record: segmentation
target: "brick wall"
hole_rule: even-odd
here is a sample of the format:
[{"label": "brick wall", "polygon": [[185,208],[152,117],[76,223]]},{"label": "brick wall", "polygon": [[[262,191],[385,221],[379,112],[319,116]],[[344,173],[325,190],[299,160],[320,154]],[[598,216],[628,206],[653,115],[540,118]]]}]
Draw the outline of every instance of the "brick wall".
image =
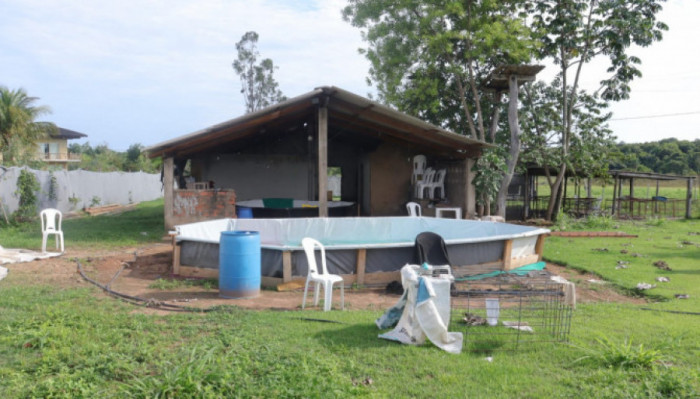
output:
[{"label": "brick wall", "polygon": [[173,213],[173,225],[189,223],[207,220],[223,218],[236,218],[236,212],[235,208],[236,200],[235,190],[225,189],[215,189],[213,190],[174,190]]}]

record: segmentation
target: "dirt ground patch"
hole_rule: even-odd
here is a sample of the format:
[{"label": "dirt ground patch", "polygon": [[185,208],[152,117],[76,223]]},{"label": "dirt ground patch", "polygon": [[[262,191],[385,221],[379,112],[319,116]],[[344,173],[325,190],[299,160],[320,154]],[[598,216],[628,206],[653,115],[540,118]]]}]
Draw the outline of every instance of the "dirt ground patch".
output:
[{"label": "dirt ground patch", "polygon": [[[259,297],[251,299],[226,299],[218,297],[218,290],[199,286],[181,287],[171,290],[149,288],[159,278],[171,279],[172,247],[168,244],[157,244],[146,248],[126,248],[108,251],[79,251],[69,250],[60,257],[24,263],[5,265],[10,271],[6,281],[18,284],[45,284],[67,288],[85,286],[90,284],[81,277],[76,267],[79,261],[87,276],[104,285],[108,284],[112,290],[132,296],[183,306],[203,308],[219,305],[233,305],[249,309],[300,310],[304,288],[293,291],[283,292],[262,289]],[[614,302],[645,303],[644,299],[625,296],[614,289],[610,284],[594,281],[599,280],[595,275],[582,273],[555,264],[547,264],[547,270],[575,282],[578,302]],[[396,303],[398,295],[386,292],[383,288],[345,289],[345,303],[347,309],[387,309]],[[339,299],[338,293],[334,293],[334,307]],[[313,309],[310,299],[306,309]]]}]

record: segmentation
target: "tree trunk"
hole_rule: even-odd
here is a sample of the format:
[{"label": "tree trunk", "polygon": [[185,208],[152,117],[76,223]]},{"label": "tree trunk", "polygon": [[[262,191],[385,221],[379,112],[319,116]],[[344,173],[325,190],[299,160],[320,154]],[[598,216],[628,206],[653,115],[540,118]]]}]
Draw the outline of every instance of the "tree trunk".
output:
[{"label": "tree trunk", "polygon": [[546,220],[553,221],[558,213],[560,206],[561,202],[560,198],[563,193],[561,187],[563,183],[566,172],[566,163],[562,163],[554,183],[551,187],[551,193],[546,216]]},{"label": "tree trunk", "polygon": [[508,118],[510,133],[510,143],[509,156],[506,164],[507,168],[499,189],[496,200],[496,215],[503,217],[505,220],[506,212],[506,203],[508,187],[512,179],[520,150],[520,132],[518,114],[518,87],[517,76],[510,75],[509,78],[509,99]]}]

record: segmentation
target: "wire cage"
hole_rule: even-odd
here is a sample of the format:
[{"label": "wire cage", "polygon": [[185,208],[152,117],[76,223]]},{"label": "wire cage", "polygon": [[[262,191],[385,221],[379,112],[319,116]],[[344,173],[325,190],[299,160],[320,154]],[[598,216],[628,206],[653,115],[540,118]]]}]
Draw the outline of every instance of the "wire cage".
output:
[{"label": "wire cage", "polygon": [[547,271],[537,271],[522,276],[507,274],[485,278],[467,277],[456,278],[451,295],[451,311],[450,330],[464,332],[464,350],[473,351],[516,350],[528,348],[535,344],[549,342],[568,342],[573,308],[575,301],[572,285],[553,280]]}]

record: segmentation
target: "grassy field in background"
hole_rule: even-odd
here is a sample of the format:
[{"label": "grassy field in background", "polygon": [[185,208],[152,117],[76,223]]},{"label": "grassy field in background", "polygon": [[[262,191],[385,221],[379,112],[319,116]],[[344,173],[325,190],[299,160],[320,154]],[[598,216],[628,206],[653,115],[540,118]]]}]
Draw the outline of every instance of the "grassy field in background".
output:
[{"label": "grassy field in background", "polygon": [[[685,215],[685,202],[687,194],[687,186],[686,181],[661,181],[659,185],[659,196],[678,201],[676,205],[678,217]],[[593,179],[591,187],[591,198],[603,198],[602,209],[609,214],[612,206],[613,191],[613,187],[612,183],[604,184],[602,180]],[[647,199],[656,196],[656,181],[648,179],[635,179],[634,198]],[[693,187],[693,203],[691,212],[692,218],[700,218],[700,176],[696,181]],[[579,197],[583,198],[587,197],[587,192],[584,183],[578,191],[572,179],[568,184],[568,189],[566,194],[567,198],[572,198]],[[551,191],[545,177],[540,177],[537,181],[537,193],[538,197],[549,197]],[[622,195],[629,196],[629,183],[623,184]],[[541,206],[546,207],[547,203],[545,201]],[[667,210],[670,215],[670,203]],[[651,216],[651,209],[646,212]],[[519,201],[512,201],[513,204]]]},{"label": "grassy field in background", "polygon": [[[127,246],[136,246],[156,242],[160,242],[165,234],[163,216],[163,199],[139,203],[135,209],[122,214],[114,215],[87,216],[83,217],[63,220],[62,227],[66,247],[84,249],[96,247],[105,248],[115,248]],[[38,219],[35,223],[29,223],[16,226],[1,226],[0,231],[0,245],[6,248],[19,248],[35,250],[40,250],[42,238],[40,223]],[[47,248],[52,244],[53,236],[50,236]]]},{"label": "grassy field in background", "polygon": [[[669,275],[672,281],[646,292],[664,300],[643,305],[612,303],[581,303],[574,312],[569,344],[544,343],[522,351],[506,352],[448,354],[431,345],[413,347],[378,339],[374,321],[383,311],[249,311],[226,305],[210,312],[149,315],[134,311],[134,307],[102,295],[97,288],[67,289],[53,286],[17,284],[11,272],[0,284],[0,390],[6,397],[111,398],[155,397],[168,398],[293,397],[305,398],[370,397],[581,398],[691,398],[700,396],[700,317],[697,302],[700,297],[700,249],[683,241],[699,243],[700,220],[680,221],[620,222],[600,217],[585,223],[564,219],[558,227],[565,229],[618,230],[640,235],[634,239],[573,239],[550,236],[545,245],[545,258],[571,267],[594,272],[624,290],[631,291],[639,281],[651,282],[657,275]],[[66,221],[66,244],[74,248],[97,248],[130,247],[161,240],[162,232],[162,202],[141,204],[136,210],[117,216],[97,216]],[[41,244],[37,228],[0,230],[0,245],[35,248]],[[661,273],[650,263],[663,258],[674,271]],[[672,294],[682,291],[690,295],[689,300],[676,300]],[[628,269],[616,270],[617,260],[629,260]],[[461,326],[452,325],[450,330],[459,331]]]}]

